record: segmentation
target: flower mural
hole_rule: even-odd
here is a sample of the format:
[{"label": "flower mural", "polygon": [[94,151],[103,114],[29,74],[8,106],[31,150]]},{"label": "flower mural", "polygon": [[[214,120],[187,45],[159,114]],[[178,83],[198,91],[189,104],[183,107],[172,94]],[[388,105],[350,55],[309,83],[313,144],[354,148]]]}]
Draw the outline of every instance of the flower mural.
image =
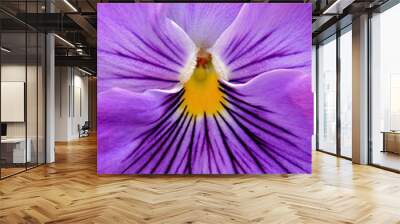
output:
[{"label": "flower mural", "polygon": [[219,4],[189,3],[171,4],[149,3],[145,4],[99,4],[98,9],[98,173],[103,174],[244,174],[311,173],[311,139],[313,128],[313,99],[311,89],[311,4],[243,4],[223,3]]}]

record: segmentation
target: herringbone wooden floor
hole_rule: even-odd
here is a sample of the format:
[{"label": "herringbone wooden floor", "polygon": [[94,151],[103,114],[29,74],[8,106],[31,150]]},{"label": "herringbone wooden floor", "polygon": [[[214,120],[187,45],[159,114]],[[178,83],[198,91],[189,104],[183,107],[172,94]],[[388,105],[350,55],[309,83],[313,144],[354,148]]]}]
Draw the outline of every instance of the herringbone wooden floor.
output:
[{"label": "herringbone wooden floor", "polygon": [[0,181],[0,223],[174,223],[298,223],[400,223],[400,175],[375,168],[366,166],[352,165],[351,162],[318,152],[313,154],[314,162],[313,175],[210,176],[97,176],[96,171],[96,139],[92,137],[80,141],[57,145],[57,163],[40,167],[7,179]]}]

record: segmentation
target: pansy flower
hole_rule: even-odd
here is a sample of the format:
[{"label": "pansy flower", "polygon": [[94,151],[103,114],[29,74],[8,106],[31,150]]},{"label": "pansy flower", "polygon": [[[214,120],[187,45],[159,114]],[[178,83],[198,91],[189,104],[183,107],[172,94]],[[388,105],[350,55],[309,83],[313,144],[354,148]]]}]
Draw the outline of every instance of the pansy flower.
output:
[{"label": "pansy flower", "polygon": [[311,173],[311,139],[313,128],[313,98],[311,90],[311,4],[241,4],[223,3],[219,4],[189,3],[175,4],[145,3],[141,4],[99,4],[98,10],[98,173],[103,174],[222,174]]}]

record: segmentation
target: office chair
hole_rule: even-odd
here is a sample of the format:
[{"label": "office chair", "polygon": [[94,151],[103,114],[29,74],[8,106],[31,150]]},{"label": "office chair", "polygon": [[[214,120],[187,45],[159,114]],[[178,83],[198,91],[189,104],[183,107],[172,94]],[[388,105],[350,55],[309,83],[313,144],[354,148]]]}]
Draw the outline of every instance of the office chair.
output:
[{"label": "office chair", "polygon": [[87,137],[89,134],[90,124],[89,126],[89,121],[85,121],[84,125],[80,127],[80,125],[78,125],[79,133],[79,138],[83,137]]}]

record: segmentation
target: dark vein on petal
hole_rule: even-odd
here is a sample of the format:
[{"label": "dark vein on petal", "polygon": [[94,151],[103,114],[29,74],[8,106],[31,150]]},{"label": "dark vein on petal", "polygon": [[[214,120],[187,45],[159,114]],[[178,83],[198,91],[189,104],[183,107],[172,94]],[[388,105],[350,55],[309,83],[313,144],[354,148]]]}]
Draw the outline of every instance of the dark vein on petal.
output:
[{"label": "dark vein on petal", "polygon": [[[228,113],[232,112],[231,116],[234,118],[236,118],[234,115],[234,114],[251,125],[262,131],[266,132],[266,133],[270,134],[267,130],[250,121],[243,116],[238,113],[232,109],[226,107],[228,106],[224,105],[223,105],[228,112]],[[285,158],[286,161],[287,159],[280,154],[279,153],[279,149],[274,146],[270,144],[265,142],[263,139],[259,138],[258,138],[260,143],[261,142],[264,145],[269,145],[265,147],[267,147],[272,150],[274,150],[272,151],[280,156],[280,157]],[[299,157],[298,157],[295,155],[291,156],[299,160],[303,160],[303,158]],[[302,150],[299,151],[303,153],[306,155],[310,155],[310,154]],[[294,165],[302,169],[302,167],[299,167],[299,165],[293,163],[293,165]],[[302,149],[298,147],[293,143],[294,144],[293,146],[300,149]],[[286,139],[285,142],[291,142]],[[290,163],[291,161],[288,160]],[[245,127],[244,124],[243,126]],[[277,149],[278,151],[276,151]]]},{"label": "dark vein on petal", "polygon": [[189,145],[189,149],[188,160],[186,166],[188,170],[189,174],[192,174],[192,161],[193,145],[194,135],[196,126],[196,122],[197,118],[195,115],[194,120],[194,121],[192,129],[191,137]]},{"label": "dark vein on petal", "polygon": [[257,64],[261,62],[266,61],[272,58],[279,57],[281,57],[280,58],[294,55],[299,54],[304,52],[294,52],[292,53],[275,53],[261,57],[262,58],[257,58],[236,68],[235,68],[230,72],[236,72],[245,68],[252,65]]},{"label": "dark vein on petal", "polygon": [[[161,106],[165,106],[167,104],[173,99],[175,99],[175,101],[178,97],[178,100],[181,98],[185,91],[183,87],[182,89],[181,89],[176,93],[172,94],[172,95],[167,97],[167,98],[161,105]],[[174,105],[174,104],[175,103],[171,104]],[[168,109],[167,110],[168,112]]]},{"label": "dark vein on petal", "polygon": [[[173,128],[176,121],[172,123],[168,123],[165,128],[160,129],[161,131],[160,135],[155,135],[158,137],[156,137],[151,145],[147,147],[143,148],[142,147],[146,141],[144,140],[142,140],[140,147],[137,147],[137,150],[132,152],[131,155],[132,158],[135,154],[141,154],[136,156],[136,159],[133,160],[123,172],[123,173],[127,171],[127,170],[147,153],[153,149],[164,137],[169,131]],[[184,111],[184,113],[187,109],[185,105]],[[160,124],[164,125],[164,121]],[[182,113],[181,113],[180,117],[184,114]]]},{"label": "dark vein on petal", "polygon": [[[155,76],[150,76],[152,75],[142,73],[134,69],[130,69],[133,67],[125,68],[120,65],[121,64],[116,64],[108,61],[103,63],[104,64],[108,63],[108,66],[112,66],[117,68],[117,69],[129,74],[130,75],[123,74],[116,72],[111,72],[111,76],[112,75],[117,77],[112,77],[108,78],[100,77],[101,79],[106,80],[120,78],[129,79],[131,78],[141,80],[149,79],[150,80],[156,80],[169,82],[173,82],[175,83],[179,81],[179,80],[170,79],[166,79]],[[131,75],[131,73],[135,74],[136,75]],[[144,69],[140,68],[141,71]]]},{"label": "dark vein on petal", "polygon": [[[274,32],[274,30],[270,31],[270,32],[265,34],[261,37],[249,47],[248,48],[244,47],[242,49],[238,54],[232,56],[230,60],[229,60],[227,64],[229,65],[234,61],[240,58],[254,50],[254,48],[258,46]],[[252,39],[254,38],[249,38]]]},{"label": "dark vein on petal", "polygon": [[305,64],[303,64],[294,66],[290,66],[282,67],[271,69],[264,70],[255,74],[250,75],[241,77],[239,78],[235,78],[230,80],[230,82],[238,82],[240,83],[257,76],[263,73],[279,69],[293,69],[300,68],[304,67],[309,66],[309,63]]},{"label": "dark vein on petal", "polygon": [[204,131],[205,129],[204,143],[205,141],[207,145],[208,159],[208,163],[210,172],[212,173],[211,158],[211,152],[212,152],[214,159],[215,162],[215,158],[212,146],[209,138],[208,131],[207,117],[205,111],[203,115],[204,121]]},{"label": "dark vein on petal", "polygon": [[[137,50],[133,50],[129,49],[126,45],[122,45],[118,44],[118,46],[122,49],[138,58],[149,61],[153,61],[153,63],[155,63],[159,65],[165,65],[165,62],[161,60],[157,57],[157,53],[153,53],[148,51],[149,50],[144,49],[139,45],[134,45],[137,49]],[[138,50],[139,52],[135,52]]]},{"label": "dark vein on petal", "polygon": [[[184,162],[184,157],[185,159],[188,153],[188,150],[186,150],[182,158],[182,159],[177,167],[175,171],[175,173],[179,173],[179,169],[183,166]],[[185,174],[186,174],[187,167],[185,166],[182,173]]]},{"label": "dark vein on petal", "polygon": [[[159,158],[155,166],[152,168],[151,173],[153,174],[159,166],[161,163],[164,158],[165,160],[165,158],[171,147],[175,142],[174,140],[175,140],[180,133],[180,131],[182,127],[185,123],[188,116],[188,112],[186,112],[184,116],[183,122],[178,125],[179,127],[173,131],[175,132],[174,136],[171,140],[169,144],[164,150],[164,151],[160,157]],[[163,144],[159,147],[162,147],[158,150],[160,151],[164,148],[164,144]],[[156,152],[157,154],[160,152]],[[173,133],[169,134],[172,135]],[[176,132],[174,131],[176,130]]]},{"label": "dark vein on petal", "polygon": [[[286,172],[290,172],[289,171],[279,160],[278,161],[275,157],[271,155],[269,151],[265,149],[261,143],[265,141],[261,139],[261,138],[252,132],[235,117],[228,107],[227,111],[234,120],[236,123],[253,142],[270,158],[280,167]],[[231,130],[232,132],[234,131],[232,130]]]},{"label": "dark vein on petal", "polygon": [[205,134],[205,138],[207,145],[207,147],[211,152],[214,162],[215,165],[217,169],[217,172],[220,173],[220,172],[217,161],[216,160],[214,149],[212,143],[211,145],[211,140],[209,134],[208,121],[207,123],[208,119],[205,112],[204,115],[204,120]]},{"label": "dark vein on petal", "polygon": [[233,39],[235,40],[230,41],[230,43],[226,49],[224,53],[227,56],[231,56],[234,51],[238,49],[237,48],[239,45],[240,44],[247,38],[248,34],[248,32],[245,34],[241,36],[243,37],[237,38]]},{"label": "dark vein on petal", "polygon": [[243,140],[234,130],[230,123],[226,121],[226,119],[218,112],[217,112],[218,114],[224,122],[227,127],[228,127],[231,132],[236,138],[242,146],[243,147],[244,147],[247,152],[256,164],[258,168],[259,169],[263,172],[265,173],[264,167],[262,165],[258,159],[253,153],[252,151],[246,144]]},{"label": "dark vein on petal", "polygon": [[[183,54],[184,54],[184,51],[182,47],[180,46],[182,45],[179,45],[170,38],[171,35],[168,34],[164,32],[161,34],[163,35],[162,39],[163,39],[170,43],[170,45],[174,47],[178,52],[178,53]],[[183,60],[183,58],[180,59]],[[156,28],[157,30],[157,27]]]},{"label": "dark vein on petal", "polygon": [[192,166],[197,160],[197,156],[200,156],[201,158],[202,151],[199,151],[199,146],[198,148],[200,141],[200,139],[201,133],[199,128],[199,132],[197,135],[195,132],[195,135],[193,143],[194,144],[193,147],[192,160],[193,161]]},{"label": "dark vein on petal", "polygon": [[[237,55],[243,53],[241,52],[245,52],[244,50],[249,46],[254,39],[257,34],[257,33],[252,35],[251,38],[249,32],[245,33],[247,34],[245,35],[249,37],[250,38],[243,39],[237,47],[230,53],[229,58],[230,58],[227,63],[227,65],[231,65],[236,59],[238,59]],[[244,42],[245,41],[247,42]],[[233,54],[234,53],[236,54]]]},{"label": "dark vein on petal", "polygon": [[175,152],[173,154],[172,158],[170,160],[166,170],[166,173],[169,173],[180,149],[182,143],[186,136],[186,133],[193,119],[193,115],[191,115],[189,120],[181,136],[181,137],[178,142]]},{"label": "dark vein on petal", "polygon": [[[182,100],[178,97],[173,97],[174,101],[168,105],[166,110],[165,110],[163,114],[158,121],[154,121],[157,122],[156,126],[148,130],[136,138],[136,139],[142,137],[142,135],[152,132],[160,130],[160,126],[162,126],[164,122],[168,120],[178,109],[182,104],[183,104],[184,100]],[[160,106],[164,106],[166,105],[162,105]],[[166,104],[168,103],[163,102]],[[170,100],[168,99],[167,99],[168,101]],[[156,132],[155,134],[157,134]]]},{"label": "dark vein on petal", "polygon": [[[207,147],[205,147],[206,141],[205,143],[205,139],[203,136],[202,140],[199,158],[205,158],[207,159],[208,167],[209,169],[210,167],[210,157],[209,148]],[[196,149],[198,149],[197,146]],[[194,159],[195,161],[197,160],[195,159]]]},{"label": "dark vein on petal", "polygon": [[[174,51],[170,45],[166,43],[165,38],[163,38],[161,32],[160,34],[159,30],[154,27],[152,27],[153,32],[155,33],[157,37],[164,45],[165,46],[169,49],[169,51],[173,54],[181,61],[183,61],[182,57],[176,52]],[[177,46],[173,44],[172,45],[179,51],[181,51],[181,49],[177,49]],[[164,37],[166,36],[165,34]]]},{"label": "dark vein on petal", "polygon": [[[165,135],[164,135],[158,140],[154,146],[150,147],[147,148],[143,154],[136,159],[136,160],[141,159],[143,159],[143,155],[144,156],[151,151],[153,151],[150,156],[137,171],[139,173],[141,173],[146,167],[146,166],[151,164],[151,162],[155,157],[159,151],[167,142],[177,129],[177,127],[180,123],[182,119],[183,118],[187,108],[185,107],[183,111],[178,118],[170,127],[165,133],[167,134]],[[157,146],[159,147],[154,147]]]},{"label": "dark vein on petal", "polygon": [[152,62],[144,58],[139,56],[135,53],[131,51],[127,50],[127,51],[133,55],[128,55],[119,51],[117,52],[113,52],[102,50],[105,54],[106,53],[119,56],[123,58],[125,58],[129,60],[135,60],[142,63],[151,65],[165,70],[168,71],[178,74],[179,72],[163,65]]},{"label": "dark vein on petal", "polygon": [[[163,130],[161,127],[169,124],[164,121],[166,121],[173,115],[183,102],[179,97],[176,97],[174,101],[167,108],[165,112],[162,116],[158,122],[155,127],[151,128],[148,130],[139,135],[131,141],[134,141],[145,136],[142,140],[137,148],[137,151],[132,151],[124,160],[124,161],[132,157],[135,153],[139,151],[142,146],[147,140],[148,138],[153,136],[157,134],[159,130]],[[180,100],[179,104],[176,102]]]},{"label": "dark vein on petal", "polygon": [[180,81],[176,80],[164,79],[155,77],[147,76],[141,77],[129,75],[124,75],[116,73],[112,74],[118,77],[106,78],[101,78],[104,80],[120,79],[131,80],[142,80],[155,81],[164,82],[177,83]]},{"label": "dark vein on petal", "polygon": [[[276,113],[272,111],[264,108],[261,106],[251,104],[239,98],[238,98],[231,94],[229,92],[222,89],[219,90],[224,93],[226,96],[223,97],[225,100],[230,101],[230,99],[237,101],[237,102],[249,107],[253,108],[269,113]],[[226,97],[227,96],[229,97]]]},{"label": "dark vein on petal", "polygon": [[275,128],[285,133],[295,137],[299,138],[298,136],[282,127],[263,118],[252,111],[251,111],[247,109],[235,102],[227,98],[224,100],[226,100],[231,104],[235,106],[239,109],[243,111],[247,114],[254,118]]},{"label": "dark vein on petal", "polygon": [[[217,153],[223,164],[226,165],[227,163],[224,158],[225,157],[221,154],[221,150],[219,146],[218,145],[217,141],[214,138],[214,143],[217,150]],[[220,169],[217,162],[216,157],[215,157],[214,161],[215,161],[218,172],[221,173]]]},{"label": "dark vein on petal", "polygon": [[[279,157],[285,160],[291,164],[292,165],[303,171],[308,171],[306,170],[305,170],[301,164],[297,163],[297,161],[292,159],[291,160],[283,155],[278,152],[280,151],[276,151],[276,147],[271,147],[271,145],[267,143],[263,142],[265,143],[261,143],[261,144],[265,144],[264,147],[268,147],[269,150],[270,148],[270,152]],[[300,160],[303,162],[307,162],[309,161]],[[293,156],[290,157],[293,158],[298,159]]]},{"label": "dark vein on petal", "polygon": [[[140,66],[140,67],[135,64],[119,63],[115,63],[115,61],[109,61],[102,60],[102,65],[117,67],[115,68],[126,73],[133,73],[139,75],[144,78],[146,77],[159,78],[161,78],[156,75],[155,77],[148,74],[153,72],[151,71],[145,71],[146,73],[141,72],[144,71],[143,67],[144,66]],[[132,61],[136,60],[136,58],[130,56],[130,55],[118,52],[114,52],[103,50],[98,50],[102,53],[108,54],[124,58],[125,60]],[[166,68],[168,69],[174,73],[177,73],[177,71]],[[131,75],[123,75],[122,76],[128,77]],[[116,75],[120,75],[119,73],[115,73]],[[147,63],[147,61],[145,62],[142,61],[142,63]],[[141,57],[140,57],[140,59],[145,59]],[[162,74],[160,75],[164,75],[166,74]]]},{"label": "dark vein on petal", "polygon": [[218,81],[220,86],[225,90],[230,92],[228,93],[234,94],[238,96],[244,96],[243,94],[239,92],[234,88],[230,86],[227,85],[221,81]]},{"label": "dark vein on petal", "polygon": [[[253,122],[244,116],[232,109],[222,102],[221,101],[222,106],[229,112],[229,111],[236,115],[240,118],[245,121],[249,124],[262,131],[274,137],[287,143],[292,146],[297,148],[297,145],[288,139],[282,136],[278,135],[273,132],[268,130]],[[296,137],[298,136],[293,136]]]},{"label": "dark vein on petal", "polygon": [[234,155],[226,141],[226,139],[221,127],[215,115],[213,115],[213,117],[216,123],[221,137],[223,142],[223,144],[229,157],[230,157],[230,161],[232,166],[234,170],[234,173],[237,174],[239,173],[237,168],[236,165],[237,165],[244,171],[240,164],[241,163],[238,163]]},{"label": "dark vein on petal", "polygon": [[131,30],[128,32],[130,32],[146,46],[152,50],[155,53],[176,64],[177,65],[182,66],[182,64],[169,56],[163,52],[162,51],[161,49],[157,48],[149,43],[133,31]]}]

